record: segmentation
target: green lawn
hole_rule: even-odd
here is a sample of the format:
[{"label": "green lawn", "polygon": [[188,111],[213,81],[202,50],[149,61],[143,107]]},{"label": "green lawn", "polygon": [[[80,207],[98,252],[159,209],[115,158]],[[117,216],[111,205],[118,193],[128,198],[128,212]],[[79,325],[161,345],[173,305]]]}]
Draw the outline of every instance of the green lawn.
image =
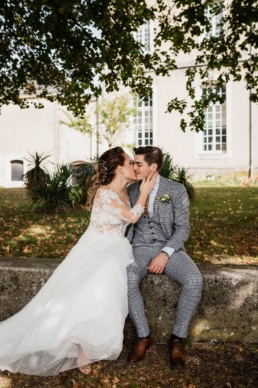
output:
[{"label": "green lawn", "polygon": [[[258,204],[258,187],[198,187],[196,198],[190,207],[191,219],[191,236],[186,245],[188,252],[196,262],[231,263],[243,264],[248,263],[258,264],[258,235],[257,226]],[[88,225],[89,215],[84,209],[77,209],[52,215],[48,215],[33,213],[28,206],[24,189],[0,189],[0,255],[9,256],[38,257],[64,258],[71,248],[77,241]]]},{"label": "green lawn", "polygon": [[191,217],[191,236],[187,243],[187,249],[190,255],[198,262],[206,261],[216,263],[254,263],[258,264],[258,231],[257,227],[258,215],[258,187],[206,187],[197,189],[197,196],[190,209]]},{"label": "green lawn", "polygon": [[69,251],[86,229],[89,219],[89,214],[82,209],[70,210],[53,215],[48,215],[32,212],[29,208],[24,189],[0,189],[0,255],[8,256],[39,257],[64,258]]}]

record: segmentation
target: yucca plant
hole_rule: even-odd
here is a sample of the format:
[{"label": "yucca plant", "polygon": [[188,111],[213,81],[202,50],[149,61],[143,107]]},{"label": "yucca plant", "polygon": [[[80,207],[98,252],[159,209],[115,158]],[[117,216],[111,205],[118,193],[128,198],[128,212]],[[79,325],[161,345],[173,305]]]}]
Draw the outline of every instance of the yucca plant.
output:
[{"label": "yucca plant", "polygon": [[173,174],[176,172],[177,167],[178,166],[173,164],[173,160],[170,154],[169,153],[165,153],[164,155],[163,162],[162,166],[159,172],[160,175],[168,179],[172,179]]},{"label": "yucca plant", "polygon": [[37,152],[29,154],[30,158],[29,159],[25,158],[29,163],[33,167],[29,170],[23,175],[24,182],[27,194],[32,201],[37,200],[38,196],[38,191],[43,189],[46,185],[49,175],[45,168],[41,166],[43,161],[47,159],[50,155],[39,154]]},{"label": "yucca plant", "polygon": [[30,198],[32,209],[46,212],[47,213],[53,213],[57,210],[67,207],[73,207],[78,203],[85,203],[87,188],[91,178],[95,173],[96,170],[94,162],[90,162],[82,166],[76,173],[76,181],[73,185],[72,179],[74,176],[74,169],[69,164],[57,165],[55,171],[51,174],[42,166],[42,162],[46,160],[50,155],[45,155],[36,152],[29,154],[30,158],[25,160],[33,167],[24,174],[24,181],[28,196]]},{"label": "yucca plant", "polygon": [[159,172],[161,176],[178,182],[184,185],[186,189],[190,201],[194,200],[195,194],[195,189],[191,183],[189,182],[190,177],[187,173],[188,171],[187,169],[178,167],[178,165],[173,165],[173,160],[170,154],[169,153],[165,153],[164,155],[163,162],[162,166]]},{"label": "yucca plant", "polygon": [[77,203],[79,203],[83,194],[83,191],[80,185],[76,185],[72,186],[71,180],[72,176],[72,170],[70,165],[57,165],[56,170],[53,174],[47,176],[46,185],[38,190],[38,196],[33,202],[33,209],[43,211],[47,213],[55,213],[59,209],[63,209],[69,207],[73,207]]},{"label": "yucca plant", "polygon": [[192,201],[195,197],[195,190],[194,186],[190,183],[189,178],[190,180],[190,175],[188,175],[188,169],[186,169],[183,167],[181,168],[177,168],[176,174],[175,175],[173,179],[178,182],[184,185],[186,189],[190,201]]}]

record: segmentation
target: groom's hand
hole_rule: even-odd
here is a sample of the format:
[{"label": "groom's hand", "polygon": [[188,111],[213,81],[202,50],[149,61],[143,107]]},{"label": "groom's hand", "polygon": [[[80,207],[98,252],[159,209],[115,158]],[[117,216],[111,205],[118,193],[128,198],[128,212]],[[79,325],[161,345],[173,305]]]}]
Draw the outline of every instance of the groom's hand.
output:
[{"label": "groom's hand", "polygon": [[162,252],[160,252],[157,256],[153,258],[148,268],[148,270],[150,273],[159,274],[163,273],[164,270],[168,260],[168,256]]}]

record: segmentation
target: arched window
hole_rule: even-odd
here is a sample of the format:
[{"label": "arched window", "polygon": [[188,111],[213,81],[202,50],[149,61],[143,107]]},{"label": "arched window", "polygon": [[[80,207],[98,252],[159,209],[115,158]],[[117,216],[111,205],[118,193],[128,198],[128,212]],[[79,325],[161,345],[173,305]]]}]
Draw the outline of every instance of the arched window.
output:
[{"label": "arched window", "polygon": [[23,161],[18,160],[15,160],[11,161],[11,180],[14,181],[22,181],[23,179]]}]

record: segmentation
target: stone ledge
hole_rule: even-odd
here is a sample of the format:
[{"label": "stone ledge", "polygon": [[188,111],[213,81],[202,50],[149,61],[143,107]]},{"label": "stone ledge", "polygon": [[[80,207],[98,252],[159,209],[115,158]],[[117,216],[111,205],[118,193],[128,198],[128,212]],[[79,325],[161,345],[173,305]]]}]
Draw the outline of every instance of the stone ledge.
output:
[{"label": "stone ledge", "polygon": [[[258,343],[258,266],[252,265],[239,266],[235,265],[217,265],[203,264],[199,266],[204,279],[204,286],[202,298],[190,328],[189,337],[195,341],[233,341]],[[49,277],[61,260],[45,259],[8,258],[0,256],[0,320],[6,319],[21,309],[37,292]],[[176,310],[180,288],[178,284],[172,282],[164,275],[149,275],[142,283],[142,292],[144,297],[147,314],[154,339],[158,342],[166,342],[171,332]],[[124,334],[130,338],[135,335],[132,324],[128,318]]]}]

